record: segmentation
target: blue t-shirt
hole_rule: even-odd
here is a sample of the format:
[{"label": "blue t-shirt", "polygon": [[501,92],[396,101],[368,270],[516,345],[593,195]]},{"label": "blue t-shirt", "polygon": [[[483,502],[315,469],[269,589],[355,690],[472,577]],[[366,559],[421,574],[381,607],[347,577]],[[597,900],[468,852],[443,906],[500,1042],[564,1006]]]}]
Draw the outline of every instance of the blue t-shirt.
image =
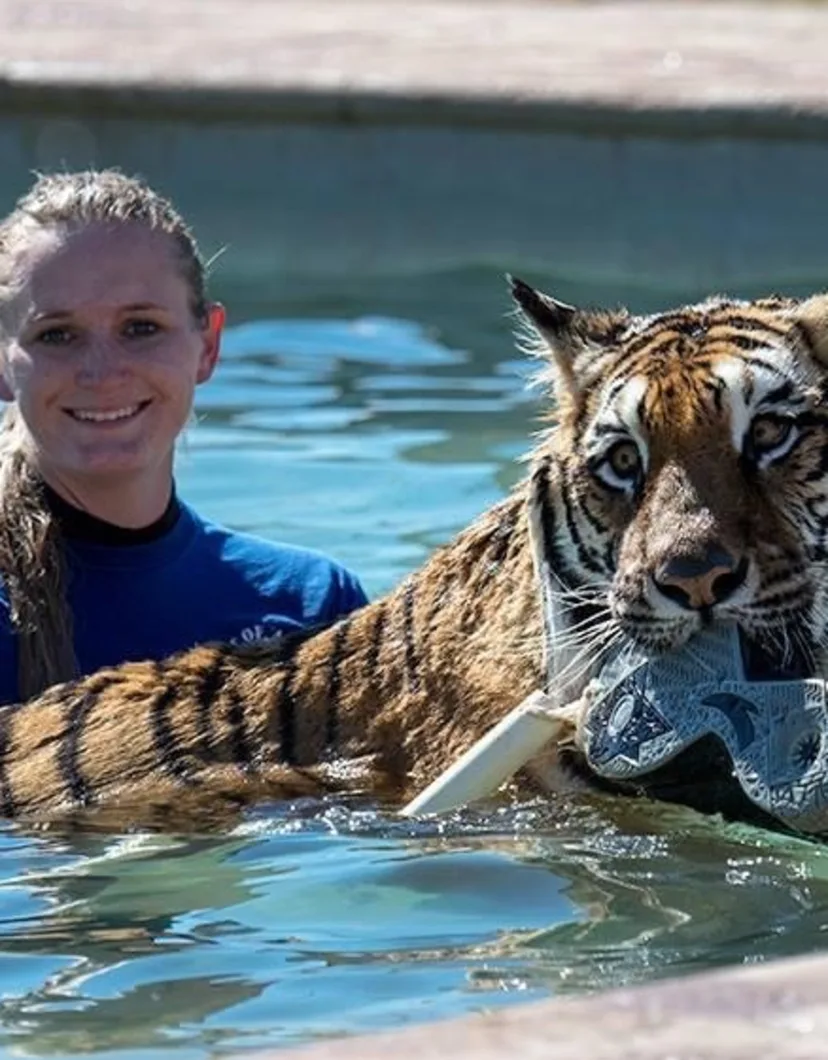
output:
[{"label": "blue t-shirt", "polygon": [[[142,544],[114,545],[71,539],[66,542],[69,602],[73,617],[75,650],[82,675],[127,660],[160,659],[201,642],[222,641],[249,643],[280,633],[332,622],[368,602],[357,577],[319,552],[275,543],[226,529],[203,518],[181,501],[179,516],[170,530],[157,539]],[[0,703],[17,702],[17,644],[10,623],[7,599],[0,585]]]}]

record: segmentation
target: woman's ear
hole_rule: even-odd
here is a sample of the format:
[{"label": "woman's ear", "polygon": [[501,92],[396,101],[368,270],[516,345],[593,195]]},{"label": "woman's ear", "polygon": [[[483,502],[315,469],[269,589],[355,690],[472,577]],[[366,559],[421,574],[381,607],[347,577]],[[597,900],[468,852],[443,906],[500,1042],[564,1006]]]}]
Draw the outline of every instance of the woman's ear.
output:
[{"label": "woman's ear", "polygon": [[226,312],[223,305],[218,302],[207,305],[207,322],[202,335],[203,344],[196,379],[199,384],[208,380],[213,374],[219,357],[221,337],[226,319]]}]

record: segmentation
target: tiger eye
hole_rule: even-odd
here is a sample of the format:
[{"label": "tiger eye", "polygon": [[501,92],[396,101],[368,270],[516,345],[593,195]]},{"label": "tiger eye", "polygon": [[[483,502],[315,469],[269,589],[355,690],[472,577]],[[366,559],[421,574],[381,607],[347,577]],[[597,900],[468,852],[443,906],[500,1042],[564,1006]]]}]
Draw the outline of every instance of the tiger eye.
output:
[{"label": "tiger eye", "polygon": [[751,424],[749,434],[750,444],[754,452],[762,453],[770,451],[784,443],[794,425],[789,418],[770,414],[758,416]]},{"label": "tiger eye", "polygon": [[607,460],[613,472],[621,479],[633,479],[639,474],[641,467],[641,458],[637,447],[632,441],[620,441],[611,448],[607,455]]}]

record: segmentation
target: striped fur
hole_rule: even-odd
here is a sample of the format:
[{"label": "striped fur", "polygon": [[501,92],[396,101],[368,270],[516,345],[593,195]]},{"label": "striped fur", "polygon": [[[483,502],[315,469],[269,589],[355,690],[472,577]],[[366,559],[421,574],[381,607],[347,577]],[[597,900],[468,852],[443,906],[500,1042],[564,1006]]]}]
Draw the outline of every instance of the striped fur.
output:
[{"label": "striped fur", "polygon": [[[734,618],[767,644],[821,655],[828,618],[825,565],[828,535],[828,299],[733,301],[718,299],[651,317],[576,311],[514,280],[513,287],[533,350],[543,356],[556,416],[533,453],[530,475],[505,500],[484,514],[391,594],[324,631],[252,648],[200,646],[160,663],[129,663],[50,690],[30,704],[0,709],[0,808],[6,816],[43,817],[92,810],[105,824],[218,821],[249,801],[347,789],[402,799],[422,787],[516,703],[545,680],[547,666],[564,698],[577,699],[606,646],[630,635],[657,648],[680,645],[704,620]],[[740,588],[714,609],[686,610],[653,589],[654,571],[670,557],[690,555],[714,538],[747,559],[749,572]],[[548,604],[554,636],[545,646],[540,598]],[[550,785],[546,768],[536,768],[535,777]]]},{"label": "striped fur", "polygon": [[0,709],[0,809],[8,816],[42,817],[92,811],[106,827],[132,823],[171,825],[184,821],[219,822],[243,803],[345,789],[398,797],[417,787],[487,728],[519,688],[535,688],[540,680],[540,629],[520,490],[485,515],[393,593],[323,631],[253,647],[203,645],[160,663],[129,663],[53,689],[28,704]]}]

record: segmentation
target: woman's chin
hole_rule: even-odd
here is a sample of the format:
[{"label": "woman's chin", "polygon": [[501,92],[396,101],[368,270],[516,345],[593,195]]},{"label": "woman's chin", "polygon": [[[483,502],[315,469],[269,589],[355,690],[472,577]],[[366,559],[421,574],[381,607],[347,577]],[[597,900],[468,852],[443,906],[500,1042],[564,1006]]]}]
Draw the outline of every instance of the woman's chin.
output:
[{"label": "woman's chin", "polygon": [[159,465],[171,468],[171,457],[168,450],[158,447],[132,443],[118,446],[100,446],[91,451],[87,450],[78,454],[74,461],[64,461],[62,469],[56,468],[59,476],[63,477],[68,476],[76,480],[85,479],[92,481],[101,481],[113,478],[124,478],[129,479],[137,475],[157,471]]}]

